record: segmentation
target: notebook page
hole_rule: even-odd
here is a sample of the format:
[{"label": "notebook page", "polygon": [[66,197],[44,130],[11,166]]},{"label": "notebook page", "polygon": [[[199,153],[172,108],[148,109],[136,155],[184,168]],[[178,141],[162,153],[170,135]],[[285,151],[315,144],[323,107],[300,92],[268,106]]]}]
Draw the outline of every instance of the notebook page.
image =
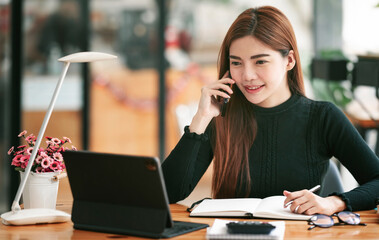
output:
[{"label": "notebook page", "polygon": [[220,216],[225,215],[225,214],[229,216],[236,214],[242,215],[245,213],[253,213],[261,201],[261,199],[255,198],[237,198],[235,199],[206,199],[191,212],[191,216],[195,216],[213,215],[213,217],[216,213]]},{"label": "notebook page", "polygon": [[286,197],[284,196],[271,196],[273,197],[268,197],[262,200],[258,207],[256,209],[254,213],[254,217],[260,217],[269,218],[282,219],[303,220],[307,220],[312,216],[302,214],[298,214],[291,212],[290,207],[284,208],[284,201]]}]

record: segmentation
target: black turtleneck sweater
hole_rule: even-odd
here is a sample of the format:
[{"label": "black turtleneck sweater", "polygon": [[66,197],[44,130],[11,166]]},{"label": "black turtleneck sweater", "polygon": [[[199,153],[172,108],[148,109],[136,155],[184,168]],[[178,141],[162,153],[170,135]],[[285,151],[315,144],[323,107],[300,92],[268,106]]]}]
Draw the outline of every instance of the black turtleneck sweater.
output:
[{"label": "black turtleneck sweater", "polygon": [[[342,193],[329,193],[341,197],[347,205],[347,209],[354,211],[372,209],[376,207],[376,199],[379,195],[379,160],[346,117],[337,107],[330,103],[314,101],[294,94],[290,99],[278,106],[271,108],[263,108],[253,105],[258,128],[257,135],[249,153],[249,161],[251,181],[251,189],[249,197],[262,198],[274,195],[282,195],[283,190],[294,191],[311,188],[321,183],[328,167],[330,158],[334,156],[352,173],[360,186],[348,192]],[[192,191],[208,167],[213,158],[213,152],[208,136],[209,132],[199,135],[190,132],[187,126],[185,132],[177,145],[162,165],[163,172],[170,202],[177,202],[187,197]]]}]

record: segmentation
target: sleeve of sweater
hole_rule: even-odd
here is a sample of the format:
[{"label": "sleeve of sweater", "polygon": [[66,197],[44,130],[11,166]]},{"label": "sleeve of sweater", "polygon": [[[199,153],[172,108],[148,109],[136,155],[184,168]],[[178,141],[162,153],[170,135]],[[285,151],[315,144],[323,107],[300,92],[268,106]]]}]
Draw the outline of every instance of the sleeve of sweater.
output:
[{"label": "sleeve of sweater", "polygon": [[324,132],[323,136],[325,139],[330,154],[336,157],[351,173],[359,184],[359,187],[344,193],[334,193],[331,195],[336,195],[345,201],[348,210],[353,211],[372,209],[376,207],[376,199],[379,195],[379,159],[375,154],[368,146],[356,129],[347,118],[344,113],[331,103],[325,108],[323,125]]},{"label": "sleeve of sweater", "polygon": [[198,134],[189,132],[189,128],[185,126],[185,132],[176,146],[162,164],[162,169],[168,195],[169,202],[172,203],[185,199],[193,190],[207,169],[213,157],[213,153],[207,133],[199,135]]}]

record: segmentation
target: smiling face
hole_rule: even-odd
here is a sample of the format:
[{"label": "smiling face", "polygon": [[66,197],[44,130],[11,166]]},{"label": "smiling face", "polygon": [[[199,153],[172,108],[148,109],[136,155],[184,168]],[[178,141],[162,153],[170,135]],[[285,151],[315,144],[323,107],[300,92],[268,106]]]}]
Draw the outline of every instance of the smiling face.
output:
[{"label": "smiling face", "polygon": [[292,49],[287,56],[283,56],[279,51],[274,50],[257,39],[252,36],[246,36],[235,40],[231,44],[229,53],[230,67],[230,73],[236,84],[248,101],[261,107],[269,108],[274,107],[286,101],[292,95],[288,85],[287,76],[287,71],[293,69],[295,62]]}]

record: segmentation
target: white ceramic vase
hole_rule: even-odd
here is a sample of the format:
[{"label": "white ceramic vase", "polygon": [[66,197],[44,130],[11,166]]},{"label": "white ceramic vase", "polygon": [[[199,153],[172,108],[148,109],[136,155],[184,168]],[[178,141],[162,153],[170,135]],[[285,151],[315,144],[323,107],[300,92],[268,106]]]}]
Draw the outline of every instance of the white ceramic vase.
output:
[{"label": "white ceramic vase", "polygon": [[[30,174],[24,188],[23,195],[23,201],[25,209],[34,208],[45,208],[56,209],[56,205],[57,197],[58,192],[59,180],[54,180],[54,176],[58,175],[60,173],[56,172],[42,173],[38,173],[30,172]],[[20,172],[21,178],[21,182],[24,177],[24,172]]]}]

